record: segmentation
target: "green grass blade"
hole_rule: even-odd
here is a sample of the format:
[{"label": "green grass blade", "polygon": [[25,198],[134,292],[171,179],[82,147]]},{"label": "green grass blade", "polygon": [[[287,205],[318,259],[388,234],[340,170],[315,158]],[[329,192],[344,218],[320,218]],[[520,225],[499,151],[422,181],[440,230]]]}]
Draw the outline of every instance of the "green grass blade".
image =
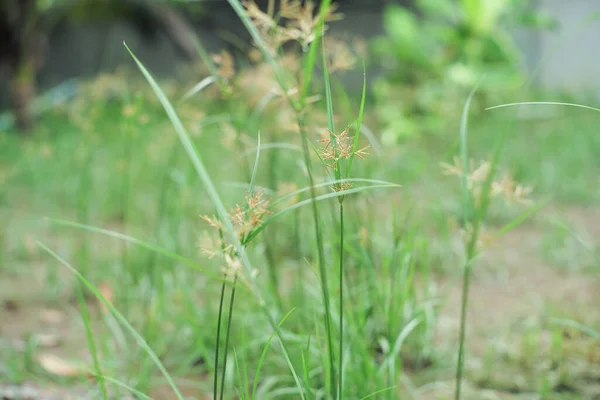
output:
[{"label": "green grass blade", "polygon": [[598,266],[600,266],[600,254],[597,252],[593,243],[590,243],[583,238],[569,226],[563,222],[555,218],[551,218],[550,222],[555,226],[559,228],[570,235],[574,239],[595,259]]},{"label": "green grass blade", "polygon": [[338,399],[343,399],[343,385],[344,359],[343,355],[344,351],[344,285],[343,277],[344,267],[344,208],[343,202],[339,201],[339,224],[340,228],[339,263],[338,275],[339,289],[339,327],[338,346],[339,350],[338,359],[338,391],[337,393]]},{"label": "green grass blade", "polygon": [[[113,384],[123,388],[135,395],[140,399],[147,400],[152,400],[152,398],[138,390],[118,380],[108,376],[102,376],[102,379]],[[98,379],[98,376],[93,373],[94,372],[90,371],[91,374],[96,376]]]},{"label": "green grass blade", "polygon": [[462,190],[463,220],[465,227],[468,222],[468,218],[471,212],[472,201],[468,187],[467,176],[469,169],[468,142],[468,115],[471,103],[477,89],[478,83],[470,93],[465,104],[461,118],[460,129],[460,152],[463,170],[463,173],[461,181],[462,185],[461,184]]},{"label": "green grass blade", "polygon": [[380,185],[390,185],[398,187],[402,186],[391,182],[379,180],[359,178],[350,178],[346,179],[334,180],[325,182],[302,188],[293,192],[291,192],[282,196],[275,201],[271,203],[271,207],[292,197],[298,196],[299,194],[315,189],[326,187],[331,187],[337,184],[342,182],[359,183],[370,183]]},{"label": "green grass blade", "polygon": [[213,76],[208,76],[200,81],[200,82],[193,87],[187,92],[184,95],[180,101],[180,104],[184,102],[188,99],[195,95],[216,81],[216,78]]},{"label": "green grass blade", "polygon": [[[324,33],[322,33],[322,38],[321,42],[322,48],[322,66],[325,89],[326,111],[328,119],[328,126],[330,133],[331,147],[337,160],[338,155],[338,146],[334,135],[335,133],[335,126],[333,110],[331,87],[329,74],[327,64],[326,52],[325,48]],[[341,179],[341,167],[339,162],[336,162],[334,171],[335,179],[337,180]],[[339,197],[340,205],[343,201],[343,197]],[[329,355],[333,356],[331,348],[330,350],[331,354]],[[335,377],[332,372],[332,379]],[[330,337],[327,338],[331,341]],[[321,28],[323,32],[323,27],[321,27]]]},{"label": "green grass blade", "polygon": [[136,340],[138,344],[149,356],[163,375],[176,396],[177,400],[184,400],[184,398],[178,389],[169,373],[167,371],[158,357],[148,345],[142,336],[138,333],[118,310],[104,297],[100,291],[72,266],[52,250],[37,240],[36,244],[53,257],[59,262],[70,270],[111,312],[117,319],[130,333]]},{"label": "green grass blade", "polygon": [[219,218],[224,227],[226,233],[233,244],[245,267],[255,295],[259,296],[259,292],[255,282],[251,275],[252,269],[244,248],[239,241],[236,234],[224,204],[219,195],[214,184],[197,152],[195,147],[188,134],[167,97],[149,72],[144,66],[126,46],[132,57],[147,80],[163,106],[172,124],[176,131],[185,150],[197,173],[204,185],[208,193],[210,199],[217,212]]},{"label": "green grass blade", "polygon": [[571,320],[555,318],[549,318],[549,322],[567,327],[570,327],[578,330],[584,333],[594,339],[600,342],[600,332],[581,324]]},{"label": "green grass blade", "polygon": [[325,89],[326,111],[328,119],[328,127],[331,132],[335,134],[335,127],[333,111],[332,99],[330,79],[327,65],[327,61],[324,40],[321,41],[322,47],[322,52],[323,74]]},{"label": "green grass blade", "polygon": [[219,74],[218,69],[206,50],[203,45],[201,41],[197,37],[193,39],[197,51],[201,59],[207,67],[208,70],[211,76],[215,78],[217,83],[222,90],[224,90],[225,86],[223,81]]},{"label": "green grass blade", "polygon": [[312,82],[312,77],[317,60],[318,48],[320,40],[322,40],[321,34],[323,30],[326,15],[332,0],[325,0],[321,2],[319,20],[315,29],[315,38],[311,44],[309,50],[308,55],[305,59],[303,73],[303,83],[301,91],[300,98],[304,101],[308,95],[309,88]]},{"label": "green grass blade", "polygon": [[585,105],[578,104],[574,103],[556,102],[518,102],[516,103],[510,103],[499,105],[494,106],[486,108],[486,110],[490,110],[502,108],[518,106],[527,105],[551,105],[566,106],[586,109],[594,111],[600,112],[600,108],[597,108]]},{"label": "green grass blade", "polygon": [[397,359],[402,348],[403,344],[410,334],[422,321],[422,317],[416,317],[407,324],[404,327],[399,333],[397,337],[391,350],[387,356],[385,362],[383,362],[379,370],[382,371],[386,364],[393,360]]},{"label": "green grass blade", "polygon": [[536,213],[545,206],[550,203],[550,199],[546,199],[546,200],[534,205],[529,208],[505,225],[499,230],[494,234],[491,240],[493,241],[499,238],[515,228],[521,224],[526,220]]},{"label": "green grass blade", "polygon": [[396,386],[392,386],[390,387],[378,390],[366,396],[361,398],[360,400],[366,400],[375,397],[375,396],[385,392],[387,392],[396,388]]},{"label": "green grass blade", "polygon": [[100,365],[94,337],[91,327],[90,318],[81,283],[77,283],[77,296],[80,307],[80,311],[85,330],[86,338],[93,363],[94,369],[94,375],[96,376],[97,382],[104,400],[108,399],[106,388],[104,381],[105,381]]},{"label": "green grass blade", "polygon": [[[469,108],[481,79],[470,93],[463,109],[460,127],[460,149],[463,168],[463,175],[461,181],[462,191],[463,217],[463,221],[465,228],[467,226],[469,217],[471,213],[473,204],[471,194],[468,187],[467,175],[469,170],[468,147],[468,136],[467,131]],[[455,400],[460,400],[464,363],[466,320],[466,316],[471,270],[471,261],[467,253],[467,259],[464,266],[461,300],[461,306],[458,353],[457,362],[456,377]]]},{"label": "green grass blade", "polygon": [[[258,362],[252,388],[252,400],[255,400],[259,378],[262,366],[271,343],[275,335],[274,331],[270,336],[264,347]],[[285,320],[296,310],[293,308],[282,318],[277,327],[281,327]]]},{"label": "green grass blade", "polygon": [[223,303],[224,301],[226,284],[223,282],[221,289],[219,300],[218,312],[217,319],[217,326],[215,343],[214,364],[213,389],[213,399],[217,400],[218,396],[218,370],[219,362],[220,342],[222,319]]},{"label": "green grass blade", "polygon": [[237,279],[237,274],[234,279],[234,283],[231,292],[231,296],[229,305],[227,326],[226,331],[226,335],[225,339],[226,341],[224,350],[223,363],[223,368],[222,372],[221,385],[220,400],[223,400],[225,385],[225,380],[227,367],[229,344],[231,331],[232,319],[233,312]]},{"label": "green grass blade", "polygon": [[137,245],[157,253],[173,260],[181,263],[195,270],[199,271],[216,280],[222,282],[225,280],[215,273],[199,266],[192,260],[181,256],[171,251],[127,235],[114,231],[79,223],[60,219],[46,218],[50,222],[59,225],[81,229],[105,235]]},{"label": "green grass blade", "polygon": [[239,0],[227,0],[238,16],[263,54],[263,55],[273,70],[275,77],[285,96],[287,96],[288,90],[280,66],[273,57],[268,46],[248,16]]},{"label": "green grass blade", "polygon": [[349,176],[355,155],[354,153],[357,149],[360,135],[364,112],[366,97],[366,67],[363,62],[363,87],[362,91],[361,102],[355,132],[353,144],[353,153],[349,158],[347,167],[345,173],[346,179]]},{"label": "green grass blade", "polygon": [[[313,152],[317,157],[323,166],[326,164],[325,161],[321,155],[319,150],[309,139],[304,136],[303,135],[304,144],[308,144],[313,151]],[[326,170],[327,174],[330,179],[334,179],[331,175],[331,173],[330,168],[326,168]],[[305,165],[307,165],[307,159],[305,159]],[[307,168],[308,170],[308,165]]]},{"label": "green grass blade", "polygon": [[375,185],[364,187],[353,188],[337,192],[334,192],[318,196],[297,203],[272,215],[269,219],[265,220],[261,226],[257,228],[248,235],[246,239],[247,243],[255,237],[278,218],[293,210],[310,204],[314,201],[320,201],[328,199],[335,198],[372,189],[385,188],[397,188],[401,186],[394,184],[388,184],[386,185]]},{"label": "green grass blade", "polygon": [[239,394],[240,400],[244,400],[246,399],[245,390],[244,379],[242,375],[242,368],[239,361],[237,353],[235,346],[233,349],[234,355],[234,360],[235,368],[237,373],[238,379],[239,385],[240,383]]},{"label": "green grass blade", "polygon": [[[249,282],[252,292],[258,300],[260,308],[267,318],[271,326],[276,332],[296,383],[302,394],[302,386],[294,366],[289,357],[289,351],[262,297],[253,274],[253,269],[244,247],[242,246],[230,219],[227,211],[216,189],[214,184],[205,167],[188,134],[167,97],[149,72],[128,48],[127,48],[143,75],[144,75],[166,111],[172,124],[175,129],[186,152],[205,188],[230,241],[233,245],[244,267],[247,281]],[[234,0],[229,1],[235,3]]]},{"label": "green grass blade", "polygon": [[[305,378],[308,383],[310,380],[310,368],[309,370],[310,360],[311,351],[312,337],[313,337],[311,333],[309,333],[307,341],[306,349],[302,349],[302,356],[303,370]],[[307,396],[312,399],[312,392],[307,385],[308,389]],[[304,355],[306,351],[306,356]]]},{"label": "green grass blade", "polygon": [[254,187],[257,173],[259,164],[260,157],[261,141],[261,136],[259,131],[258,134],[257,145],[256,156],[254,166],[251,177],[250,185],[249,190],[249,194],[252,195],[254,191]]}]

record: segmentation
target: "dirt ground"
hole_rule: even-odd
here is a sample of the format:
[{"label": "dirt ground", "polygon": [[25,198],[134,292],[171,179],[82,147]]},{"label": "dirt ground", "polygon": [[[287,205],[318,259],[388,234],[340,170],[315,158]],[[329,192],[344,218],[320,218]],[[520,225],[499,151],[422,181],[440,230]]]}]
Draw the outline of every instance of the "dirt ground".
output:
[{"label": "dirt ground", "polygon": [[[521,377],[528,372],[540,374],[535,358],[530,365],[507,365],[527,363],[523,345],[527,333],[535,332],[538,336],[538,349],[532,349],[540,364],[548,353],[549,329],[548,318],[559,316],[597,325],[600,320],[600,276],[597,263],[591,270],[570,269],[545,257],[544,242],[552,234],[550,221],[558,219],[567,224],[583,240],[597,248],[600,235],[600,208],[556,207],[542,210],[533,221],[526,223],[507,234],[486,250],[475,266],[469,295],[466,363],[475,372],[470,375],[473,381],[480,380],[480,386],[498,386],[500,390],[487,391],[473,388],[466,390],[467,397],[496,399],[529,398],[541,398],[538,394],[526,393],[531,384]],[[572,373],[571,382],[564,397],[551,396],[546,398],[585,399],[600,399],[600,352],[597,342],[582,334],[565,331],[563,362],[579,364]],[[447,296],[439,317],[437,335],[438,345],[453,350],[458,334],[462,287],[460,279],[440,281],[440,292]],[[423,393],[426,399],[451,398],[454,383],[439,386]],[[492,369],[507,369],[494,379],[482,376],[483,359],[490,354],[490,348],[495,356]],[[572,256],[583,262],[588,258],[582,246],[572,248]]]},{"label": "dirt ground", "polygon": [[[600,319],[600,276],[597,265],[590,270],[563,268],[543,254],[548,252],[547,236],[552,234],[550,220],[556,217],[565,222],[579,235],[593,246],[597,246],[600,235],[600,208],[555,207],[545,209],[538,214],[533,222],[526,223],[507,234],[485,252],[475,267],[471,286],[468,316],[467,366],[471,372],[465,384],[465,398],[480,399],[532,399],[541,397],[525,390],[531,386],[524,377],[522,387],[511,387],[528,368],[536,374],[536,367],[519,365],[527,361],[518,355],[523,349],[523,337],[534,328],[539,329],[542,345],[545,339],[544,317],[562,314],[584,323],[597,324]],[[84,356],[87,350],[76,308],[60,309],[41,304],[39,293],[42,279],[32,280],[30,275],[8,275],[4,274],[0,280],[0,303],[3,307],[0,329],[0,343],[4,346],[13,346],[23,351],[28,337],[34,337],[47,353],[63,357]],[[584,359],[584,364],[579,363],[566,396],[549,398],[566,398],[600,399],[600,372],[592,369],[600,366],[600,353],[599,344],[577,335],[577,340],[567,337],[563,344],[574,342],[579,350],[564,352],[565,363],[569,358]],[[458,274],[439,282],[440,293],[446,300],[439,316],[436,343],[451,355],[455,350],[460,310],[461,282]],[[0,399],[11,400],[28,398],[40,400],[82,398],[81,394],[76,396],[48,388],[38,388],[33,381],[19,388],[0,384]],[[424,399],[443,399],[451,397],[454,383],[450,380],[428,385],[418,390],[416,397]],[[490,353],[490,347],[495,349],[493,365],[499,370],[507,368],[512,372],[514,363],[518,366],[507,379],[500,377],[482,377],[483,361]],[[584,250],[574,247],[571,252],[573,257],[583,256]],[[0,359],[0,375],[7,366]],[[157,393],[157,398],[170,398],[165,394]],[[483,389],[487,384],[493,388]]]}]

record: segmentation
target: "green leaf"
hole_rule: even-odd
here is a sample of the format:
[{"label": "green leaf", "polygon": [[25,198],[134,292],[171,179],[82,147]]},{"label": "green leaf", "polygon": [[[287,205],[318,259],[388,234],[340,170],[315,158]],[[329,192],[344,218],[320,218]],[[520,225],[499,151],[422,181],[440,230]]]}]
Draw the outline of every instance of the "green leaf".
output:
[{"label": "green leaf", "polygon": [[[256,371],[253,383],[252,394],[252,400],[255,400],[260,372],[265,358],[268,350],[273,339],[275,335],[275,332],[273,332],[264,346],[256,368]],[[288,312],[282,319],[278,325],[278,327],[281,327],[285,321],[295,310],[294,308]]]},{"label": "green leaf", "polygon": [[[295,381],[303,394],[302,384],[291,360],[287,346],[281,336],[274,320],[261,295],[253,274],[253,269],[244,247],[238,238],[227,211],[201,158],[171,103],[149,72],[128,47],[127,49],[147,80],[163,106],[188,156],[204,186],[222,224],[225,232],[233,246],[245,270],[245,277],[250,285],[252,292],[256,297],[261,310],[265,315],[269,323],[277,333],[278,339],[281,343],[283,352]],[[243,9],[239,1],[229,0],[229,2],[243,14]],[[255,33],[259,34],[248,20]]]},{"label": "green leaf", "polygon": [[130,333],[136,340],[139,346],[147,353],[163,375],[176,396],[177,400],[185,400],[175,384],[172,378],[163,365],[160,360],[141,335],[137,332],[120,312],[103,296],[101,292],[80,273],[66,261],[53,251],[40,242],[36,241],[37,245],[52,256],[71,271],[111,312],[117,319]]},{"label": "green leaf", "polygon": [[250,196],[252,196],[254,191],[255,182],[259,164],[260,156],[261,143],[261,139],[260,132],[258,132],[257,145],[256,155],[255,160],[254,167],[252,172],[250,184],[249,188],[249,192]]},{"label": "green leaf", "polygon": [[576,329],[586,334],[595,340],[600,341],[600,332],[576,322],[572,320],[554,318],[550,318],[549,321],[556,324]]},{"label": "green leaf", "polygon": [[364,187],[353,188],[349,189],[317,196],[297,203],[289,207],[274,214],[261,225],[249,234],[246,239],[246,243],[248,243],[269,225],[282,216],[293,210],[310,204],[314,201],[318,202],[323,200],[345,196],[349,194],[356,193],[368,190],[380,188],[397,188],[401,186],[394,184],[385,184],[383,185],[375,185]]},{"label": "green leaf", "polygon": [[585,105],[577,104],[573,103],[555,102],[519,102],[517,103],[510,103],[499,105],[494,106],[486,108],[486,110],[490,110],[502,108],[518,106],[527,105],[551,105],[566,106],[586,109],[594,111],[600,112],[600,108],[597,108]]},{"label": "green leaf", "polygon": [[312,76],[314,72],[314,68],[316,64],[319,43],[322,39],[321,35],[323,30],[325,16],[332,0],[325,0],[321,2],[318,24],[315,29],[315,38],[311,44],[309,50],[308,55],[305,59],[303,73],[303,83],[300,95],[301,101],[304,102],[308,94],[312,80]]},{"label": "green leaf", "polygon": [[47,218],[49,222],[59,225],[67,226],[85,230],[96,233],[102,234],[108,236],[134,244],[142,247],[183,264],[191,268],[199,271],[216,280],[223,282],[224,280],[221,276],[207,269],[198,266],[196,262],[192,260],[160,247],[124,234],[118,232],[66,220]]},{"label": "green leaf", "polygon": [[363,86],[360,106],[358,119],[357,120],[354,138],[353,145],[353,154],[350,156],[346,170],[346,179],[349,176],[354,158],[355,156],[354,152],[357,150],[363,118],[365,105],[366,95],[366,67],[363,62]]}]

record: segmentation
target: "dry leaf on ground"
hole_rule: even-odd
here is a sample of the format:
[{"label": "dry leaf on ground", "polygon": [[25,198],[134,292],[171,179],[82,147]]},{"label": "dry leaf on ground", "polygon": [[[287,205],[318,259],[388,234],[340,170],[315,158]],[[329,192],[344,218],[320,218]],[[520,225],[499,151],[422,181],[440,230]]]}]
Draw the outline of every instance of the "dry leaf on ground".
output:
[{"label": "dry leaf on ground", "polygon": [[42,353],[37,358],[40,365],[47,371],[55,375],[63,377],[74,377],[88,374],[88,371],[84,368],[82,364],[78,364],[64,359],[52,354],[46,353]]},{"label": "dry leaf on ground", "polygon": [[35,336],[37,342],[40,346],[44,348],[48,348],[57,347],[60,343],[61,342],[60,338],[57,334],[47,333],[40,333]]},{"label": "dry leaf on ground", "polygon": [[[101,284],[100,284],[98,288],[98,290],[110,305],[114,304],[114,296],[113,291],[111,286],[109,282],[105,282]],[[104,302],[100,301],[100,305],[103,311],[108,311],[108,309]]]},{"label": "dry leaf on ground", "polygon": [[65,313],[63,311],[55,309],[45,309],[41,311],[41,313],[40,317],[43,322],[50,324],[58,324],[63,321],[65,317]]}]

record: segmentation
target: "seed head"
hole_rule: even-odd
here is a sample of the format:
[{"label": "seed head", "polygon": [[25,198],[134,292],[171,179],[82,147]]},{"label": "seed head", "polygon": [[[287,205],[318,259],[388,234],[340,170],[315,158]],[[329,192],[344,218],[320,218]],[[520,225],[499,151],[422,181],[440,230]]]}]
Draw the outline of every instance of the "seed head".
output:
[{"label": "seed head", "polygon": [[218,67],[217,71],[220,77],[226,80],[231,79],[235,74],[234,60],[231,54],[227,50],[223,49],[220,53],[212,55],[212,60]]},{"label": "seed head", "polygon": [[341,159],[347,159],[353,156],[363,159],[368,153],[365,151],[370,147],[368,146],[358,150],[353,150],[353,138],[347,136],[350,128],[349,126],[345,130],[338,134],[334,134],[332,131],[326,130],[319,141],[322,145],[322,147],[319,151],[321,158],[325,161],[331,161],[331,163],[326,165],[331,168],[336,169],[338,166],[338,161]]}]

